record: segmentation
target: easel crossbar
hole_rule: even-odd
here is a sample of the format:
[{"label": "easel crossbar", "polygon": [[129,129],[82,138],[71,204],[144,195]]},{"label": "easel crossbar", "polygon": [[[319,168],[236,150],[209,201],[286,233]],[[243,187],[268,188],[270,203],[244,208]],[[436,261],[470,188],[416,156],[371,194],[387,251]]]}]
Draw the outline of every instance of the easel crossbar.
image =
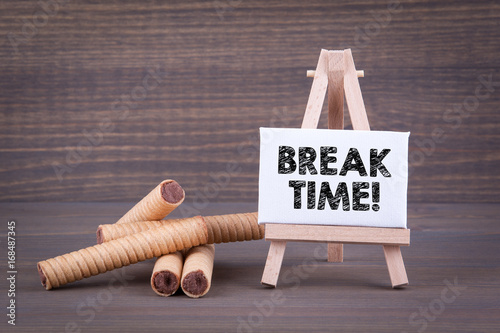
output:
[{"label": "easel crossbar", "polygon": [[362,227],[340,226],[293,224],[279,224],[267,223],[265,231],[265,240],[272,240],[301,242],[319,242],[355,244],[390,245],[406,246],[410,245],[410,229],[370,227]]}]

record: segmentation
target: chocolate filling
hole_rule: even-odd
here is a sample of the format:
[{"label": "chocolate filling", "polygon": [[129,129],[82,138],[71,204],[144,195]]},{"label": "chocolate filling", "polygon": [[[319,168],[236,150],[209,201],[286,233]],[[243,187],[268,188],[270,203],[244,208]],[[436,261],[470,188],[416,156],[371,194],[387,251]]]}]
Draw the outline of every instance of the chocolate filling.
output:
[{"label": "chocolate filling", "polygon": [[96,232],[97,245],[98,244],[102,244],[104,241],[104,237],[102,233],[102,228],[100,227],[99,226]]},{"label": "chocolate filling", "polygon": [[37,265],[38,271],[38,272],[41,282],[44,288],[45,286],[46,288],[46,284],[47,280],[45,274],[44,274],[42,269],[40,265],[39,264]]},{"label": "chocolate filling", "polygon": [[184,197],[184,192],[182,188],[176,181],[174,181],[167,183],[163,184],[161,191],[162,196],[165,201],[169,203],[175,204],[182,200]]},{"label": "chocolate filling", "polygon": [[155,275],[154,280],[154,286],[157,291],[163,294],[169,295],[174,293],[178,288],[179,283],[178,279],[175,274],[169,271],[160,271]]},{"label": "chocolate filling", "polygon": [[208,281],[204,274],[202,270],[197,270],[186,275],[182,282],[182,286],[184,290],[196,296],[200,295],[204,293],[208,287]]}]

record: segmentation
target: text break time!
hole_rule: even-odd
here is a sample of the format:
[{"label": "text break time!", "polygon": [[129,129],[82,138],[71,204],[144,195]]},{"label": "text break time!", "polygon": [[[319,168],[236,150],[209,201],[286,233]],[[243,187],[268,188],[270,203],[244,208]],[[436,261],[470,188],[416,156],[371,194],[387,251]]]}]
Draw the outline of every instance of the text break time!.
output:
[{"label": "text break time!", "polygon": [[261,156],[259,180],[259,223],[284,223],[340,225],[406,228],[406,209],[408,138],[410,133],[371,131],[261,128]]}]

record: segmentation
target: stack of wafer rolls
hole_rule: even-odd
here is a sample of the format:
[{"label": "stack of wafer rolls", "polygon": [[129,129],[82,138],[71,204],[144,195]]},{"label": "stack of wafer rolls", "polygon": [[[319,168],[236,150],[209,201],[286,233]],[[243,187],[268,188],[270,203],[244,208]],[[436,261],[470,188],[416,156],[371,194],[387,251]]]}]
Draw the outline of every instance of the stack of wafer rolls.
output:
[{"label": "stack of wafer rolls", "polygon": [[[211,287],[211,279],[214,261],[214,248],[212,244],[191,249],[187,252],[183,268],[181,254],[170,254],[157,258],[151,278],[151,286],[154,292],[162,296],[169,296],[175,293],[179,285],[179,275],[182,270],[182,280],[181,285],[182,289],[187,296],[194,298],[203,297]],[[245,213],[241,214],[234,214],[202,217],[207,225],[207,244],[263,239],[264,235],[264,227],[257,222],[257,213]],[[147,221],[116,224],[100,225],[96,233],[98,243],[106,242],[139,232],[158,229],[161,225],[182,222],[182,218],[177,220]]]},{"label": "stack of wafer rolls", "polygon": [[[172,255],[163,256],[157,259],[151,279],[151,285],[154,292],[162,296],[170,296],[177,290],[179,272],[182,268],[182,288],[187,296],[197,298],[205,295],[210,288],[214,257],[214,247],[199,247],[190,249],[182,267],[181,257]],[[264,235],[264,226],[258,224],[256,211],[252,213],[234,214],[202,217],[207,225],[207,244],[255,240],[262,239]],[[181,222],[182,218],[178,220],[146,221],[117,224],[100,225],[96,233],[98,243],[106,242],[139,232],[156,229],[163,225]]]},{"label": "stack of wafer rolls", "polygon": [[[207,243],[212,244],[254,240],[258,240],[264,238],[264,225],[259,225],[257,219],[257,212],[252,213],[232,214],[225,215],[209,216],[202,217],[207,225],[208,239]],[[97,230],[97,242],[101,243],[127,236],[135,233],[158,228],[161,226],[174,222],[182,221],[183,219],[172,220],[152,221],[133,222],[122,224],[108,224],[100,225]]]},{"label": "stack of wafer rolls", "polygon": [[257,213],[247,213],[165,220],[161,220],[181,204],[185,196],[184,191],[176,181],[164,180],[114,224],[100,225],[97,231],[97,245],[39,262],[37,266],[42,284],[47,290],[88,277],[155,257],[158,257],[151,279],[151,284],[156,293],[165,296],[173,294],[180,286],[188,296],[197,298],[205,295],[210,287],[214,258],[214,247],[210,244],[262,239],[264,235],[264,226],[257,223]]}]

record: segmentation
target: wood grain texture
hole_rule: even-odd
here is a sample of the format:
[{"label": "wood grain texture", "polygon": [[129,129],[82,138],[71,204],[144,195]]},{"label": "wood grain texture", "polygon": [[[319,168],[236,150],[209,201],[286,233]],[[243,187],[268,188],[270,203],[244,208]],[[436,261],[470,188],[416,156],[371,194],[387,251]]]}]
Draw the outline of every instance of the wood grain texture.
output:
[{"label": "wood grain texture", "polygon": [[344,73],[345,75],[344,66],[344,50],[339,51],[330,51],[328,55],[328,98],[328,129],[344,129]]},{"label": "wood grain texture", "polygon": [[[344,129],[344,85],[345,71],[344,50],[340,51],[329,51],[328,88],[328,129]],[[327,246],[328,251],[327,260],[329,262],[343,262],[343,244],[335,243],[329,243]]]},{"label": "wood grain texture", "polygon": [[301,126],[301,128],[316,129],[318,125],[328,86],[330,80],[328,75],[329,67],[329,54],[328,50],[322,49],[319,56],[313,81],[310,90]]},{"label": "wood grain texture", "polygon": [[280,224],[266,223],[265,240],[272,240],[318,242],[331,242],[353,244],[368,244],[391,245],[401,245],[408,246],[410,243],[410,229],[394,228],[353,227],[349,226],[316,225],[296,224]]},{"label": "wood grain texture", "polygon": [[279,276],[281,269],[283,259],[286,248],[286,241],[279,240],[275,240],[270,243],[266,262],[264,267],[264,271],[261,280],[261,284],[271,287],[276,287]]},{"label": "wood grain texture", "polygon": [[[71,331],[71,324],[85,332],[130,332],[164,330],[175,332],[236,332],[242,323],[250,323],[254,332],[326,332],[416,332],[427,324],[425,332],[498,332],[500,328],[500,257],[499,205],[493,204],[410,204],[408,224],[412,231],[412,245],[402,249],[410,285],[400,290],[391,289],[382,246],[345,245],[344,264],[326,263],[326,244],[288,242],[277,289],[273,290],[261,286],[260,281],[270,243],[263,240],[217,245],[211,289],[203,299],[193,300],[179,293],[167,298],[157,296],[150,288],[150,277],[154,264],[152,260],[67,285],[59,289],[47,291],[41,286],[36,270],[36,262],[94,244],[97,225],[115,221],[134,203],[0,203],[0,221],[17,221],[17,326],[12,328],[3,320],[0,324],[1,332],[58,332]],[[247,204],[214,204],[201,211],[205,215],[255,211],[257,203]],[[0,280],[1,300],[6,305],[7,281],[4,277]],[[266,310],[267,300],[275,305],[271,314],[259,317],[259,309]],[[439,304],[443,291],[447,301],[442,312]],[[432,315],[433,320],[425,320],[420,308]],[[5,273],[7,260],[0,260],[0,269]],[[459,284],[455,294],[446,284]],[[177,209],[172,214],[172,218],[182,217]]]},{"label": "wood grain texture", "polygon": [[327,257],[327,261],[333,263],[342,263],[343,261],[343,244],[333,243],[328,243],[327,248],[328,253]]},{"label": "wood grain texture", "polygon": [[344,53],[345,67],[344,85],[345,91],[345,96],[349,111],[349,113],[353,130],[362,130],[369,131],[370,127],[363,99],[361,88],[358,79],[351,49],[346,49]]},{"label": "wood grain texture", "polygon": [[[199,203],[256,200],[258,184],[258,130],[259,126],[300,127],[311,83],[304,75],[305,70],[314,68],[320,49],[352,49],[356,66],[367,74],[360,82],[371,128],[375,130],[411,131],[409,200],[424,202],[500,202],[500,151],[499,112],[500,88],[498,84],[479,91],[485,97],[474,104],[476,89],[490,75],[493,82],[500,82],[500,4],[496,1],[481,0],[477,1],[401,1],[401,6],[391,11],[385,1],[278,1],[192,2],[170,1],[115,2],[67,1],[52,15],[30,35],[23,34],[23,19],[30,21],[41,8],[37,1],[10,1],[0,2],[0,201],[137,201],[162,179],[174,178],[185,188],[187,198],[197,197]],[[149,69],[157,69],[162,81],[144,96],[140,92]],[[96,132],[107,118],[114,127],[90,145],[85,133]],[[238,168],[227,182],[216,183],[213,178],[227,169],[228,162],[235,162]],[[53,163],[63,164],[72,163],[60,182],[52,168]],[[8,37],[18,36],[17,53]],[[328,127],[324,110],[319,127]],[[443,139],[430,141],[433,133],[445,135]],[[74,156],[80,144],[81,159]],[[351,128],[350,118],[346,116],[346,128]],[[205,189],[215,183],[217,189]]]},{"label": "wood grain texture", "polygon": [[384,245],[383,248],[385,258],[391,282],[393,288],[396,288],[408,285],[408,280],[404,263],[401,252],[401,248],[398,246],[388,245]]}]

